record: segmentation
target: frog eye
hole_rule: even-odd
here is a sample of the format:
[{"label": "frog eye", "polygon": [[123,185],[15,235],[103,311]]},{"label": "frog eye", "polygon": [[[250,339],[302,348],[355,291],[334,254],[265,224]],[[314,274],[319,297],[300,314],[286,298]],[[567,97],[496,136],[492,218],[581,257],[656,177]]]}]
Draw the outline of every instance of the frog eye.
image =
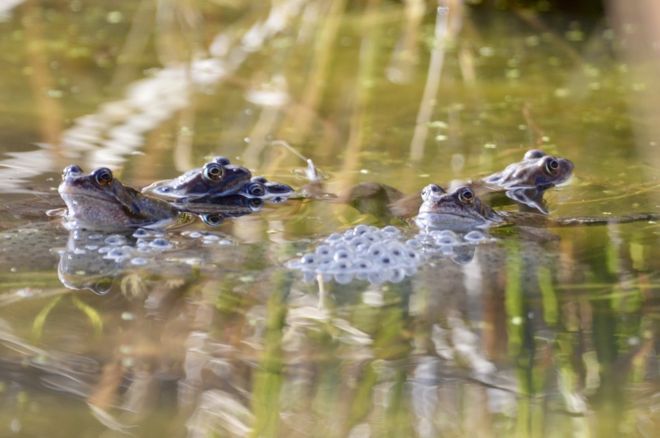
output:
[{"label": "frog eye", "polygon": [[549,158],[551,159],[546,160],[544,164],[544,169],[547,174],[552,175],[556,174],[558,171],[560,166],[558,161],[553,158]]},{"label": "frog eye", "polygon": [[465,204],[470,204],[473,202],[474,198],[474,194],[472,190],[466,187],[459,190],[458,195],[458,200]]},{"label": "frog eye", "polygon": [[210,226],[218,226],[222,224],[224,219],[220,214],[204,214],[200,216],[200,217],[204,223]]},{"label": "frog eye", "polygon": [[95,180],[100,186],[104,186],[110,184],[113,180],[113,175],[110,169],[106,168],[100,168],[94,171],[93,176]]},{"label": "frog eye", "polygon": [[245,187],[248,195],[256,197],[260,197],[265,195],[265,187],[262,183],[253,181]]},{"label": "frog eye", "polygon": [[256,211],[262,208],[264,204],[264,201],[260,198],[250,198],[248,201],[248,205],[251,210]]},{"label": "frog eye", "polygon": [[224,174],[224,167],[218,163],[212,162],[213,163],[208,163],[204,166],[203,173],[204,178],[211,181],[217,181],[221,179]]}]

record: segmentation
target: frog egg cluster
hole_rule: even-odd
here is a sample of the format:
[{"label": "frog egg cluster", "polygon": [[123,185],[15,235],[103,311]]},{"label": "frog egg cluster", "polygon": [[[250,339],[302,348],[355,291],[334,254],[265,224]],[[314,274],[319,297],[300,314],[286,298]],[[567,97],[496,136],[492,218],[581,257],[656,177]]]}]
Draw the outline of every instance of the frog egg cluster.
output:
[{"label": "frog egg cluster", "polygon": [[438,253],[445,255],[451,255],[457,247],[468,245],[472,246],[490,239],[491,238],[481,231],[474,230],[464,234],[457,233],[451,230],[435,230],[427,232],[419,233],[414,240],[419,247],[423,247],[424,251],[431,254]]},{"label": "frog egg cluster", "polygon": [[68,249],[71,255],[91,257],[95,255],[99,255],[104,259],[113,261],[117,263],[122,263],[128,261],[134,265],[143,265],[147,263],[147,256],[151,253],[159,253],[173,248],[174,244],[166,238],[164,233],[143,229],[138,229],[133,233],[132,237],[136,239],[134,243],[130,241],[128,236],[120,234],[104,234],[100,233],[88,234],[75,231],[73,237],[73,244]]},{"label": "frog egg cluster", "polygon": [[292,269],[302,270],[305,280],[311,280],[320,274],[324,280],[332,279],[341,284],[347,284],[355,278],[377,284],[385,282],[400,282],[407,276],[414,274],[422,261],[422,254],[415,246],[415,242],[403,242],[400,230],[391,226],[380,229],[372,226],[359,225],[342,233],[334,233],[329,236],[312,252],[304,254],[300,259],[291,261],[286,265]]},{"label": "frog egg cluster", "polygon": [[458,264],[465,264],[469,262],[473,259],[477,245],[494,241],[492,237],[482,231],[474,230],[467,233],[457,233],[451,230],[435,230],[421,232],[412,239],[407,242],[416,248],[426,257],[435,257],[439,256],[448,258]]},{"label": "frog egg cluster", "polygon": [[220,233],[216,233],[207,231],[189,230],[181,232],[181,235],[190,239],[195,239],[200,241],[204,245],[210,245],[229,246],[234,245],[234,242],[225,235]]}]

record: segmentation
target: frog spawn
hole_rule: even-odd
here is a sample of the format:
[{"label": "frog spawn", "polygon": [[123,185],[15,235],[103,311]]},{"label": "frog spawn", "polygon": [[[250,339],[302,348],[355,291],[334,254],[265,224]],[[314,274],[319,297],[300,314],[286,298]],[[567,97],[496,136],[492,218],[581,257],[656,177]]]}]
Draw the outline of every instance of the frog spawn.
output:
[{"label": "frog spawn", "polygon": [[471,231],[465,234],[459,234],[449,230],[436,230],[429,232],[421,232],[407,241],[400,230],[392,226],[381,228],[364,225],[359,225],[342,233],[331,234],[318,245],[313,252],[305,253],[301,258],[287,262],[288,268],[302,271],[305,281],[313,281],[319,274],[324,281],[333,280],[340,284],[348,284],[354,279],[367,281],[373,284],[388,282],[397,283],[416,273],[417,269],[429,258],[435,256],[449,257],[457,263],[465,263],[472,259],[475,245],[492,239],[480,231]]},{"label": "frog spawn", "polygon": [[457,233],[451,230],[433,230],[419,233],[412,241],[416,242],[416,247],[426,256],[430,256],[439,255],[451,258],[455,262],[462,264],[472,259],[465,259],[465,254],[472,254],[477,244],[493,241],[494,239],[482,231],[478,230],[473,230],[466,233]]},{"label": "frog spawn", "polygon": [[[80,230],[73,230],[67,248],[61,255],[71,260],[76,256],[89,259],[99,258],[119,263],[128,262],[133,265],[146,265],[149,254],[159,253],[174,248],[174,244],[166,238],[164,233],[140,228],[133,233],[131,237],[119,234],[90,233]],[[131,241],[132,236],[136,240]]]},{"label": "frog spawn", "polygon": [[[159,255],[174,249],[178,250],[191,245],[186,241],[197,241],[192,245],[215,246],[225,246],[234,244],[222,234],[204,231],[184,231],[180,234],[187,240],[169,238],[164,232],[140,228],[131,235],[123,234],[107,234],[82,230],[71,231],[66,248],[59,252],[60,258],[58,269],[59,278],[65,286],[74,289],[88,289],[100,294],[108,292],[115,276],[129,267],[142,267],[148,265],[162,270],[162,259]],[[182,264],[189,263],[191,259],[179,260],[168,255],[168,263]]]},{"label": "frog spawn", "polygon": [[380,229],[364,225],[359,225],[342,233],[334,233],[329,236],[311,253],[304,254],[300,259],[289,262],[287,267],[303,271],[306,280],[312,280],[318,273],[326,280],[333,279],[341,284],[347,284],[355,278],[373,283],[382,283],[386,281],[398,282],[415,272],[420,262],[420,253],[401,241],[401,232],[394,227],[387,227]]}]

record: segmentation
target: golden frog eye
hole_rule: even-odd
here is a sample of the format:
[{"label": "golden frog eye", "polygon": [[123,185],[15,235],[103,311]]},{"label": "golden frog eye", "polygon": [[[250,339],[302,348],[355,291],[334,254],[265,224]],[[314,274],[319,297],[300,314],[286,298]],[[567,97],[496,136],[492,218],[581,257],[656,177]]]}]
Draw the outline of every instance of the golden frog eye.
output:
[{"label": "golden frog eye", "polygon": [[113,175],[110,169],[106,168],[100,168],[95,170],[93,174],[95,181],[101,186],[105,186],[109,184],[113,181]]},{"label": "golden frog eye", "polygon": [[218,181],[223,177],[224,173],[224,167],[217,163],[213,162],[205,165],[203,171],[203,175],[205,179],[212,181]]},{"label": "golden frog eye", "polygon": [[545,170],[547,174],[552,175],[556,174],[558,171],[560,166],[558,161],[553,158],[551,158],[545,161],[544,170]]},{"label": "golden frog eye", "polygon": [[458,200],[465,204],[469,204],[473,202],[474,198],[474,194],[472,190],[468,188],[462,188],[458,193]]}]

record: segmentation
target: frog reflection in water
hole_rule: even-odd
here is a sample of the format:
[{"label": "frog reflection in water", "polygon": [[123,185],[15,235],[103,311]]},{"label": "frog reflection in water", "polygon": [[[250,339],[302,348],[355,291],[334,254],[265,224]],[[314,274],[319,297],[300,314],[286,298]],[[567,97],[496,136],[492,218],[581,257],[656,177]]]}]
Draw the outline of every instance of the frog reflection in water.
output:
[{"label": "frog reflection in water", "polygon": [[101,229],[115,229],[143,227],[157,227],[166,225],[174,221],[179,215],[179,210],[166,202],[148,197],[130,187],[125,186],[113,177],[112,172],[107,168],[99,168],[86,175],[78,165],[71,165],[64,169],[61,183],[58,188],[58,192],[68,207],[66,217],[76,226],[84,228]]},{"label": "frog reflection in water", "polygon": [[175,201],[180,205],[191,203],[224,203],[222,198],[235,195],[239,195],[248,198],[258,198],[277,202],[284,199],[294,191],[287,185],[270,182],[263,177],[253,176],[248,169],[240,166],[232,165],[226,157],[217,157],[200,168],[191,170],[175,179],[159,181],[144,188],[143,192],[169,200]]},{"label": "frog reflection in water", "polygon": [[[545,190],[567,181],[572,174],[574,166],[570,160],[563,158],[549,155],[542,151],[537,149],[527,151],[521,161],[508,165],[504,170],[492,174],[469,184],[478,196],[490,193],[499,193],[504,192],[508,198],[543,213],[547,213],[543,204],[542,196]],[[418,193],[413,195],[405,196],[397,190],[384,184],[366,183],[355,186],[346,197],[347,201],[362,210],[361,206],[367,205],[368,200],[376,198],[384,198],[386,205],[387,213],[396,217],[411,217],[415,215],[421,206],[422,200]]]}]

